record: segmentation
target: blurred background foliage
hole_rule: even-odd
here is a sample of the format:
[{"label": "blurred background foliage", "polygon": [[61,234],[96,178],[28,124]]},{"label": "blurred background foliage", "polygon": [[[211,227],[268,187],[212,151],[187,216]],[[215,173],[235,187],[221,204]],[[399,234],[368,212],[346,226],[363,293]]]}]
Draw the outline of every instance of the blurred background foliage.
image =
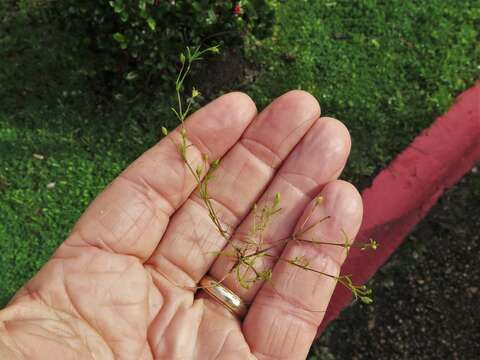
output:
[{"label": "blurred background foliage", "polygon": [[131,97],[132,93],[125,90],[141,91],[142,95],[158,92],[159,88],[168,92],[164,85],[168,85],[178,66],[178,55],[187,46],[196,46],[209,47],[217,44],[242,50],[249,40],[264,38],[269,35],[273,21],[273,9],[266,0],[251,0],[238,3],[227,0],[182,0],[170,1],[148,0],[114,0],[110,1],[72,0],[54,1],[43,8],[47,17],[59,25],[59,31],[67,32],[75,36],[78,42],[72,46],[80,47],[87,46],[95,55],[95,67],[91,75],[96,81],[102,80],[101,90],[114,91],[118,94],[126,93]]},{"label": "blurred background foliage", "polygon": [[3,0],[0,6],[0,305],[5,304],[22,283],[34,274],[68,233],[73,224],[91,200],[130,162],[158,140],[161,126],[174,127],[176,123],[169,109],[174,91],[172,75],[178,70],[178,54],[188,45],[222,45],[221,55],[207,59],[194,69],[192,82],[203,94],[199,106],[222,93],[232,90],[245,91],[256,101],[260,109],[277,96],[290,89],[302,89],[312,92],[320,102],[323,114],[336,117],[350,128],[353,141],[352,156],[343,177],[362,187],[423,129],[452,104],[456,95],[473,84],[480,74],[480,8],[476,0],[337,0],[240,0],[179,0],[175,1],[131,0],[96,1],[92,0]]}]

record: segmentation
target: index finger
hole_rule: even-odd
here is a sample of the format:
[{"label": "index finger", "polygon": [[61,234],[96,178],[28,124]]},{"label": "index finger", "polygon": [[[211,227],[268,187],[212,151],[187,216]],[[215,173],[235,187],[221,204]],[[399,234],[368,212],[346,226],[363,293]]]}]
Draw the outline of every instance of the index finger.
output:
[{"label": "index finger", "polygon": [[[168,224],[170,217],[175,211],[189,196],[197,185],[181,157],[176,146],[180,137],[180,126],[135,161],[106,188],[89,207],[77,223],[66,242],[71,246],[95,246],[112,252],[136,256],[145,262],[157,246]],[[240,93],[230,93],[218,98],[190,116],[185,123],[189,145],[187,154],[188,160],[194,169],[203,163],[203,154],[207,155],[210,161],[220,158],[235,144],[256,114],[256,108],[253,102],[247,95]]]}]

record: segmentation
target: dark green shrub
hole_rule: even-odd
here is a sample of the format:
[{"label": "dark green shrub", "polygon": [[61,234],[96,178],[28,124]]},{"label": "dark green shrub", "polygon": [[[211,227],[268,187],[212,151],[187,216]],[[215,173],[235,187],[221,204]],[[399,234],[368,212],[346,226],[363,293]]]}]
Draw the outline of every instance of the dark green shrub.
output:
[{"label": "dark green shrub", "polygon": [[269,0],[244,0],[240,1],[222,0],[115,0],[107,1],[85,0],[58,0],[50,4],[49,15],[60,23],[63,30],[77,34],[84,45],[89,45],[96,55],[98,73],[108,84],[117,90],[127,84],[146,90],[153,85],[157,89],[161,81],[171,76],[178,62],[178,55],[187,45],[208,46],[222,44],[226,47],[240,46],[251,40],[264,37],[268,34],[273,21],[273,11]]}]

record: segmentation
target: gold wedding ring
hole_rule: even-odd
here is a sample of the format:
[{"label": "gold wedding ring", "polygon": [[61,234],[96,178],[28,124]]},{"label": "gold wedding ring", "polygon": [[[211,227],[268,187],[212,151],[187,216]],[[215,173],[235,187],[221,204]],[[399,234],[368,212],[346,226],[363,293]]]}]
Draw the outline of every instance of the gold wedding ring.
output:
[{"label": "gold wedding ring", "polygon": [[231,312],[240,319],[243,319],[247,312],[247,307],[244,301],[238,296],[233,292],[211,277],[206,274],[200,281],[200,286],[207,294],[227,308]]}]

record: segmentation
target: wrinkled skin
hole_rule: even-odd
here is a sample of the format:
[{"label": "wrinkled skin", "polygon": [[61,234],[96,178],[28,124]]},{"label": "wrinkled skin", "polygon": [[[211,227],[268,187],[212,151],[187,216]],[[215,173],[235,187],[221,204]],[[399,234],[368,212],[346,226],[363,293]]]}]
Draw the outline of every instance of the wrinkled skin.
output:
[{"label": "wrinkled skin", "polygon": [[[217,231],[195,190],[196,184],[174,146],[180,137],[177,129],[139,158],[105,189],[85,212],[68,237],[38,274],[22,288],[0,314],[0,359],[305,359],[336,284],[332,279],[266,257],[256,266],[273,269],[272,280],[243,289],[234,275],[226,276],[224,283],[251,305],[243,323],[203,292],[193,289],[207,272],[218,280],[230,272],[233,259],[218,254],[228,243]],[[330,118],[320,118],[320,109],[315,99],[305,92],[292,91],[277,99],[258,116],[253,102],[245,94],[235,93],[224,95],[193,114],[186,123],[189,141],[188,158],[195,168],[200,163],[202,154],[208,154],[210,160],[221,158],[221,163],[209,185],[210,197],[222,222],[232,233],[234,242],[252,226],[252,216],[250,210],[254,203],[266,204],[280,191],[282,211],[274,217],[263,234],[265,244],[290,236],[295,231],[328,215],[329,219],[318,224],[301,236],[306,239],[323,239],[343,243],[342,230],[352,239],[357,233],[362,217],[362,200],[353,186],[337,179],[346,162],[350,147],[349,131],[338,121]],[[286,247],[280,245],[271,251],[285,258],[304,256],[311,260],[310,266],[334,275],[338,273],[346,252],[340,247],[290,241]],[[324,201],[312,210],[313,201],[320,194]]]}]

